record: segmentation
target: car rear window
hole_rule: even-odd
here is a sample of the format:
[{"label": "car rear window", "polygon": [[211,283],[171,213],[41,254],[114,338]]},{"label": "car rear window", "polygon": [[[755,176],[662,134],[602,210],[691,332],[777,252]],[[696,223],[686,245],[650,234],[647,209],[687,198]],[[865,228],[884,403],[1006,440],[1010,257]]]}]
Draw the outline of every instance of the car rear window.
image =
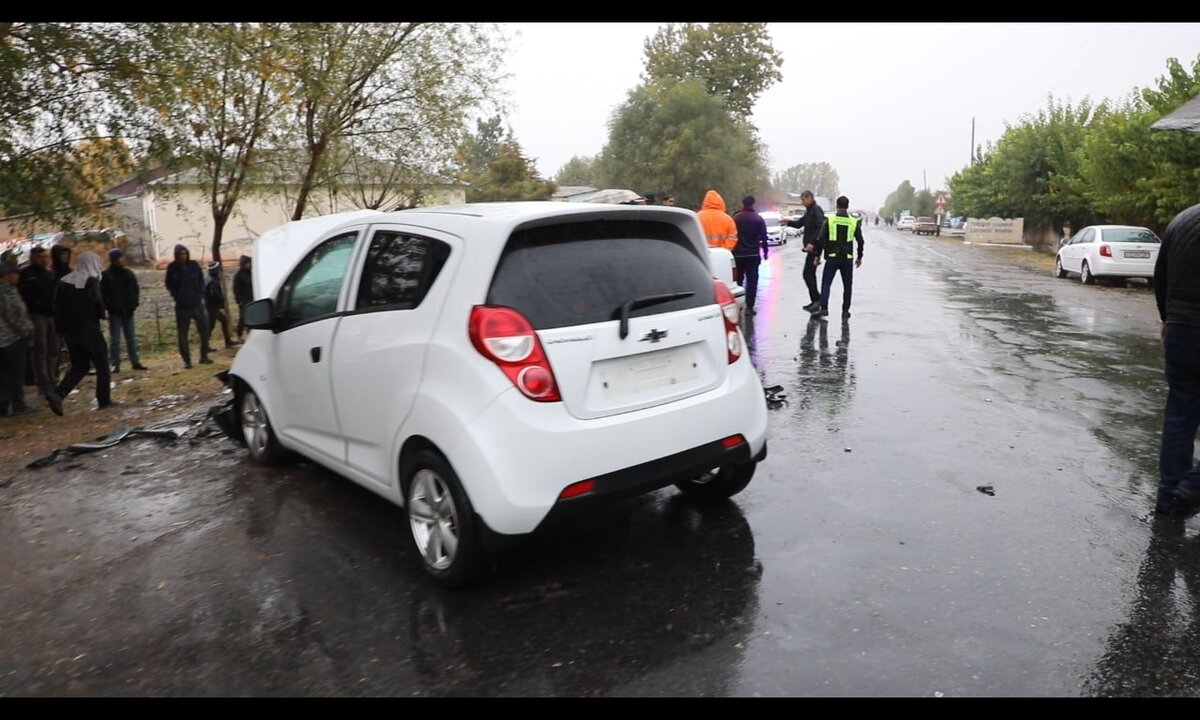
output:
[{"label": "car rear window", "polygon": [[1160,240],[1154,233],[1147,229],[1104,229],[1102,240],[1105,242],[1129,242],[1158,244]]},{"label": "car rear window", "polygon": [[715,304],[714,282],[706,260],[701,259],[684,233],[671,223],[635,220],[604,220],[565,223],[520,230],[510,236],[489,290],[487,304],[507,306],[520,311],[536,329],[548,329],[614,320],[621,305],[639,298],[666,293],[693,292],[692,296],[632,310],[630,317],[646,316]]}]

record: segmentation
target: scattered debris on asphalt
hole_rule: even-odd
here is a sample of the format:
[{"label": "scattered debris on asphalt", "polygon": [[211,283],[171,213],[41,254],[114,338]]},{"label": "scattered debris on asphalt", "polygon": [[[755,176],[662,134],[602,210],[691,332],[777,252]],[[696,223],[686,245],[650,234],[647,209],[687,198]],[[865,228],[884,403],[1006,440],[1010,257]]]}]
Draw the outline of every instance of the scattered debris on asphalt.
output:
[{"label": "scattered debris on asphalt", "polygon": [[994,487],[991,485],[982,485],[977,487],[978,491],[989,496],[994,496],[995,494]]},{"label": "scattered debris on asphalt", "polygon": [[786,404],[786,395],[783,391],[784,389],[782,385],[774,385],[770,387],[764,388],[764,392],[768,409],[777,409]]},{"label": "scattered debris on asphalt", "polygon": [[131,437],[155,437],[176,440],[183,436],[188,430],[188,426],[175,426],[166,428],[134,428],[117,430],[94,441],[77,443],[67,447],[56,449],[49,454],[36,459],[24,466],[29,469],[35,469],[45,467],[64,457],[70,457],[112,447]]}]

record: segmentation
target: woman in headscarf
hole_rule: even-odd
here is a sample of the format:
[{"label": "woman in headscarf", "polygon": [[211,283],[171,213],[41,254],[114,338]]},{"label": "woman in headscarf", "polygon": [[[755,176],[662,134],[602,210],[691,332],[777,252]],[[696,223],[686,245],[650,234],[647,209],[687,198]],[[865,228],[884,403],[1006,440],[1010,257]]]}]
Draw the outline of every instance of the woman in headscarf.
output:
[{"label": "woman in headscarf", "polygon": [[78,258],[77,269],[63,276],[57,284],[54,309],[56,329],[64,338],[70,359],[70,368],[54,391],[46,397],[52,410],[62,416],[62,401],[86,375],[90,365],[96,369],[96,396],[99,410],[111,406],[110,373],[100,321],[107,316],[102,298],[100,283],[102,270],[99,256],[92,252],[82,252]]}]

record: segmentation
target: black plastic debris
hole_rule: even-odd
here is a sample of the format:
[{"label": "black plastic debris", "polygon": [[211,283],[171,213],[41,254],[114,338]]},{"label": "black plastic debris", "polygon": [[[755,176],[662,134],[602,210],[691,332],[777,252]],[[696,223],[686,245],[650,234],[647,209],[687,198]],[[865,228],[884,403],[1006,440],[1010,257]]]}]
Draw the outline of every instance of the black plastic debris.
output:
[{"label": "black plastic debris", "polygon": [[90,442],[77,443],[65,448],[56,449],[49,454],[36,459],[27,464],[25,468],[32,469],[46,467],[62,457],[70,457],[113,447],[131,437],[153,437],[177,440],[188,431],[186,427],[152,428],[142,428],[138,427],[118,430]]},{"label": "black plastic debris", "polygon": [[777,409],[783,406],[786,402],[786,394],[783,392],[784,388],[780,385],[775,385],[763,389],[768,409]]},{"label": "black plastic debris", "polygon": [[991,485],[982,485],[977,487],[978,491],[985,494],[989,496],[994,496],[995,494],[994,487]]}]

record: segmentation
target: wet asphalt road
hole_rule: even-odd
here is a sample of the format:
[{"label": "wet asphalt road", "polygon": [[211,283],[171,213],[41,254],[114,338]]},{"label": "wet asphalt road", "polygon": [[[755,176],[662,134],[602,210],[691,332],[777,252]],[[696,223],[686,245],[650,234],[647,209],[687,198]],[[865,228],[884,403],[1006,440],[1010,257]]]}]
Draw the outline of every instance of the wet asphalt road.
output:
[{"label": "wet asphalt road", "polygon": [[406,522],[399,508],[310,463],[260,470],[228,439],[201,436],[174,444],[145,439],[18,476],[0,494],[0,695],[668,695],[934,696],[1196,695],[1200,690],[1200,544],[1194,526],[1146,519],[1152,504],[1164,383],[1153,294],[1143,287],[1090,287],[1013,267],[996,250],[869,227],[850,320],[808,321],[799,247],[776,248],[764,270],[759,310],[747,334],[765,385],[784,385],[788,402],[771,413],[770,454],[746,492],[718,507],[695,506],[670,489],[620,505],[567,534],[538,538],[500,558],[490,582],[468,593],[437,592],[424,580],[405,547]]}]

